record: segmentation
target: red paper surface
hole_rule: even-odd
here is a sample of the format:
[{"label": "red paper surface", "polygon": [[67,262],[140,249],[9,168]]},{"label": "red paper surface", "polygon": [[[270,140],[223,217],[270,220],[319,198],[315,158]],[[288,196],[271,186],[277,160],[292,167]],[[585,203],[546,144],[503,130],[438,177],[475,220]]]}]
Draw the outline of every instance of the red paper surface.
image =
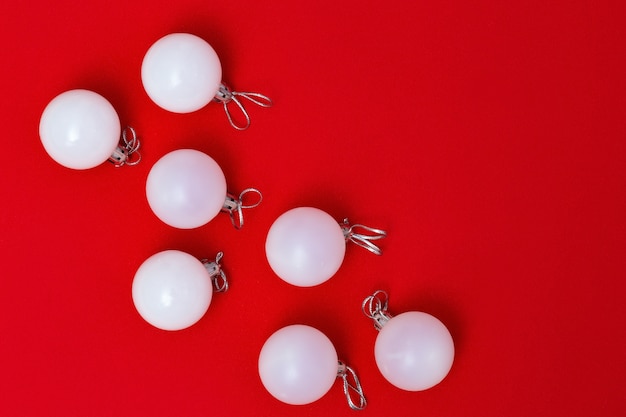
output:
[{"label": "red paper surface", "polygon": [[[0,238],[2,298],[0,305],[0,416],[326,416],[330,415],[449,416],[623,416],[626,366],[624,320],[626,145],[625,8],[621,2],[466,2],[350,1],[282,2],[237,1],[109,2],[4,3],[0,6],[3,90],[0,110],[4,120]],[[262,92],[276,103],[270,110],[247,105],[253,125],[244,133],[231,129],[218,103],[188,115],[167,113],[149,100],[140,82],[141,58],[156,39],[173,31],[199,34],[215,48],[222,61],[225,82],[237,90]],[[231,193],[255,186],[265,195],[262,206],[247,212],[245,228],[236,232],[225,214],[196,230],[177,230],[163,224],[149,210],[144,189],[149,168],[164,154],[177,148],[194,148],[209,154],[223,167]],[[276,278],[265,259],[264,242],[270,225],[284,210],[303,205],[319,207],[335,217],[388,230],[381,258],[350,244],[342,269],[330,281],[313,288],[295,288]],[[45,105],[59,93],[73,88],[87,88],[105,96],[142,138],[142,164],[118,169],[107,163],[87,171],[72,171],[50,160],[38,138],[38,122]],[[339,381],[324,398],[304,407],[279,403],[264,390],[257,373],[257,356],[266,338],[280,327],[297,323],[314,325],[333,341],[340,357],[359,374],[369,403],[360,414],[347,408]],[[414,310],[432,313],[447,325],[455,339],[456,357],[450,374],[440,385],[423,392],[403,392],[385,381],[374,364],[375,329],[361,311],[361,301],[378,288],[388,291],[392,314]],[[160,331],[144,322],[134,309],[130,290],[134,272],[148,256],[165,249],[181,249],[203,259],[224,251],[223,265],[232,285],[228,293],[216,295],[205,317],[191,328],[177,332]]]}]

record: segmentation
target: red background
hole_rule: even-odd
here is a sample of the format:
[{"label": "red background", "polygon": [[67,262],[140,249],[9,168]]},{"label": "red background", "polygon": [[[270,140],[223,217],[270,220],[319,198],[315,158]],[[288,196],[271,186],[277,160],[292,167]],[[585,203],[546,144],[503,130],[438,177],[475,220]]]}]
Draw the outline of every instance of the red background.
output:
[{"label": "red background", "polygon": [[[358,372],[370,405],[359,415],[428,416],[623,416],[626,364],[624,323],[626,118],[625,7],[621,2],[384,1],[216,2],[192,0],[139,2],[105,1],[1,4],[3,160],[0,250],[2,257],[0,317],[0,416],[108,416],[355,415],[345,403],[339,382],[319,401],[300,408],[279,403],[262,388],[256,369],[258,353],[269,334],[293,322],[313,325],[329,336],[341,357]],[[140,83],[140,63],[149,46],[163,35],[179,31],[195,33],[211,43],[222,60],[225,81],[235,89],[264,92],[275,101],[271,110],[248,105],[253,124],[245,133],[232,130],[217,103],[187,115],[167,113],[149,100]],[[160,223],[147,206],[144,189],[148,169],[165,153],[186,146],[211,154],[224,169],[231,193],[254,185],[264,193],[263,205],[248,212],[244,229],[236,232],[225,214],[196,230],[177,230]],[[284,211],[303,204],[319,207],[332,215],[389,231],[379,258],[351,244],[340,272],[325,284],[310,289],[291,287],[274,276],[264,257],[264,240],[271,223]],[[84,87],[104,95],[142,138],[142,164],[118,169],[107,163],[85,172],[66,169],[48,158],[38,138],[38,120],[45,105],[59,92]],[[438,316],[450,329],[457,349],[453,369],[442,383],[426,392],[404,392],[388,384],[377,371],[372,353],[376,332],[360,310],[361,300],[378,288],[389,292],[391,313],[419,310]],[[152,328],[134,311],[130,289],[134,272],[147,257],[163,249],[181,249],[203,259],[222,249],[231,290],[215,297],[204,319],[189,329],[173,333]]]}]

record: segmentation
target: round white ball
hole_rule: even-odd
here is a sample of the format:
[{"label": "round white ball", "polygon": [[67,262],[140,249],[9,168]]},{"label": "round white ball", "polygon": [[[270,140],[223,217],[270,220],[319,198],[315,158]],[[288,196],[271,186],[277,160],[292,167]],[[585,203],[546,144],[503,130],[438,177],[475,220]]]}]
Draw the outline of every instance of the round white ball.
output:
[{"label": "round white ball", "polygon": [[41,141],[47,153],[57,162],[66,167],[74,169],[85,169],[92,168],[106,161],[111,156],[118,145],[121,133],[120,120],[113,106],[102,96],[89,90],[78,89],[65,92],[54,98],[45,108],[40,120],[39,133]]},{"label": "round white ball", "polygon": [[454,346],[452,338],[448,330],[441,321],[429,314],[421,312],[407,312],[391,318],[380,331],[375,344],[375,360],[380,371],[389,382],[399,388],[410,391],[421,391],[432,387],[442,381],[451,368],[454,358]]},{"label": "round white ball", "polygon": [[211,302],[213,290],[210,275],[202,263],[194,257],[184,252],[173,250],[168,250],[156,254],[147,259],[140,267],[135,275],[132,286],[132,296],[135,307],[141,316],[150,324],[160,329],[173,331],[186,328],[194,324],[204,316]]},{"label": "round white ball", "polygon": [[190,149],[182,149],[168,153],[155,163],[148,175],[146,185],[146,194],[149,205],[157,217],[170,226],[183,229],[189,229],[199,227],[207,223],[217,215],[224,206],[227,193],[226,182],[223,172],[217,163],[209,156],[199,151]]},{"label": "round white ball", "polygon": [[215,51],[207,42],[195,35],[184,33],[173,33],[160,39],[150,47],[142,62],[141,75],[143,85],[149,97],[159,106],[166,110],[177,113],[186,113],[195,111],[205,106],[215,97],[221,83],[222,73],[220,61]]},{"label": "round white ball", "polygon": [[316,401],[328,392],[336,379],[338,371],[338,359],[336,351],[330,340],[320,331],[312,327],[304,325],[291,325],[278,330],[265,342],[260,353],[258,365],[259,374],[262,382],[269,393],[279,400],[288,404],[297,405],[307,404]]},{"label": "round white ball", "polygon": [[309,287],[323,283],[334,275],[342,264],[345,254],[346,246],[344,234],[338,222],[325,212],[319,209],[310,207],[300,207],[288,211],[280,216],[272,225],[268,233],[265,246],[267,259],[274,272],[282,279],[290,284],[302,287]]}]

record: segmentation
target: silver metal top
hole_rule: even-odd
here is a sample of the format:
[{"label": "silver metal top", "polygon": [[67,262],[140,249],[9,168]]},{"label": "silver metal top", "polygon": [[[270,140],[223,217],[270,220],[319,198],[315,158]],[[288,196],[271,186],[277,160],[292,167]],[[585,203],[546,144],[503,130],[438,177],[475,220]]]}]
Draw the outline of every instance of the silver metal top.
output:
[{"label": "silver metal top", "polygon": [[[348,220],[346,217],[341,225],[346,241],[351,241],[359,246],[364,248],[377,255],[382,255],[382,250],[371,241],[384,238],[387,234],[384,230],[368,227],[360,224],[350,225]],[[363,232],[359,232],[359,230],[363,230]]]},{"label": "silver metal top", "polygon": [[[113,163],[117,168],[125,165],[132,166],[137,165],[141,160],[141,154],[137,151],[140,147],[140,142],[133,127],[127,126],[122,132],[120,143],[109,158],[109,162]],[[128,133],[132,136],[129,140]]]},{"label": "silver metal top", "polygon": [[223,251],[216,254],[216,259],[213,261],[206,259],[201,260],[202,264],[204,265],[212,281],[212,283],[216,292],[225,292],[228,290],[229,286],[227,278],[221,266],[220,262],[223,257]]},{"label": "silver metal top", "polygon": [[[233,226],[238,230],[242,228],[244,224],[243,209],[248,209],[256,207],[263,201],[263,197],[260,191],[254,188],[247,188],[241,192],[238,198],[230,194],[227,194],[222,210],[224,212],[228,213],[231,219]],[[257,201],[248,204],[244,203],[244,197],[251,193],[257,196]]]},{"label": "silver metal top", "polygon": [[[362,410],[366,407],[367,403],[361,384],[354,370],[346,365],[341,359],[338,363],[338,370],[337,377],[343,379],[343,390],[350,408],[354,410]],[[352,397],[356,396],[357,401],[356,403]]]},{"label": "silver metal top", "polygon": [[388,296],[386,292],[382,290],[377,290],[371,295],[365,298],[362,304],[362,310],[365,315],[372,320],[376,330],[380,331],[384,326],[393,316],[387,311],[388,305]]},{"label": "silver metal top", "polygon": [[[238,97],[244,98],[257,105],[267,108],[273,105],[272,100],[268,97],[259,93],[251,92],[242,92],[232,91],[229,87],[222,83],[213,100],[218,103],[222,103],[223,107],[231,126],[238,130],[246,130],[250,125],[250,117]],[[232,117],[228,104],[232,102],[235,103],[245,118],[246,123],[242,125],[237,124]]]}]

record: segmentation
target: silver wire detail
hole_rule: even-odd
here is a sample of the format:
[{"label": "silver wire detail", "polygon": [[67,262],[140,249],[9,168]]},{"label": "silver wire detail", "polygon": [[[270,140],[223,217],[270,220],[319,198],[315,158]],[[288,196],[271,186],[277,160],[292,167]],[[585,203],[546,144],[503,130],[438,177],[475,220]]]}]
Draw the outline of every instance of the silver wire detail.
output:
[{"label": "silver wire detail", "polygon": [[229,288],[228,280],[222,268],[220,263],[223,257],[223,252],[218,252],[215,261],[211,261],[207,259],[200,260],[205,267],[211,278],[211,280],[216,292],[226,292]]},{"label": "silver wire detail", "polygon": [[[354,370],[341,361],[338,361],[339,368],[338,369],[337,377],[343,379],[343,390],[350,408],[354,410],[362,410],[366,407],[367,403],[361,384]],[[353,398],[355,395],[357,399],[356,403]]]},{"label": "silver wire detail", "polygon": [[384,326],[393,316],[387,311],[388,307],[388,296],[386,292],[382,290],[377,290],[371,295],[365,298],[362,304],[362,310],[365,315],[372,320],[375,328],[380,331]]},{"label": "silver wire detail", "polygon": [[[133,166],[138,164],[141,160],[141,154],[137,151],[140,147],[140,142],[133,127],[127,126],[122,132],[120,142],[109,159],[109,161],[115,165],[115,167],[120,167],[126,165]],[[129,133],[131,137],[128,137]]]},{"label": "silver wire detail", "polygon": [[[382,255],[382,250],[371,241],[384,238],[387,234],[384,230],[368,227],[360,224],[350,225],[348,219],[346,218],[341,225],[346,241],[351,241],[359,246],[364,248],[377,255]],[[362,230],[362,232],[358,231]]]},{"label": "silver wire detail", "polygon": [[[256,207],[263,201],[263,197],[260,191],[254,188],[247,188],[241,192],[238,198],[230,194],[227,194],[222,211],[228,213],[231,219],[233,226],[238,230],[243,227],[244,223],[243,209],[248,209]],[[244,203],[244,199],[246,195],[251,193],[256,195],[257,199],[252,203]]]},{"label": "silver wire detail", "polygon": [[[255,104],[265,108],[270,108],[273,104],[272,100],[268,97],[262,94],[253,92],[242,92],[232,91],[229,87],[222,83],[213,100],[217,102],[222,103],[223,107],[231,126],[238,130],[245,130],[249,127],[251,122],[248,114],[238,97],[244,98]],[[232,102],[235,103],[245,118],[246,122],[242,125],[237,124],[232,117],[228,104]]]}]

